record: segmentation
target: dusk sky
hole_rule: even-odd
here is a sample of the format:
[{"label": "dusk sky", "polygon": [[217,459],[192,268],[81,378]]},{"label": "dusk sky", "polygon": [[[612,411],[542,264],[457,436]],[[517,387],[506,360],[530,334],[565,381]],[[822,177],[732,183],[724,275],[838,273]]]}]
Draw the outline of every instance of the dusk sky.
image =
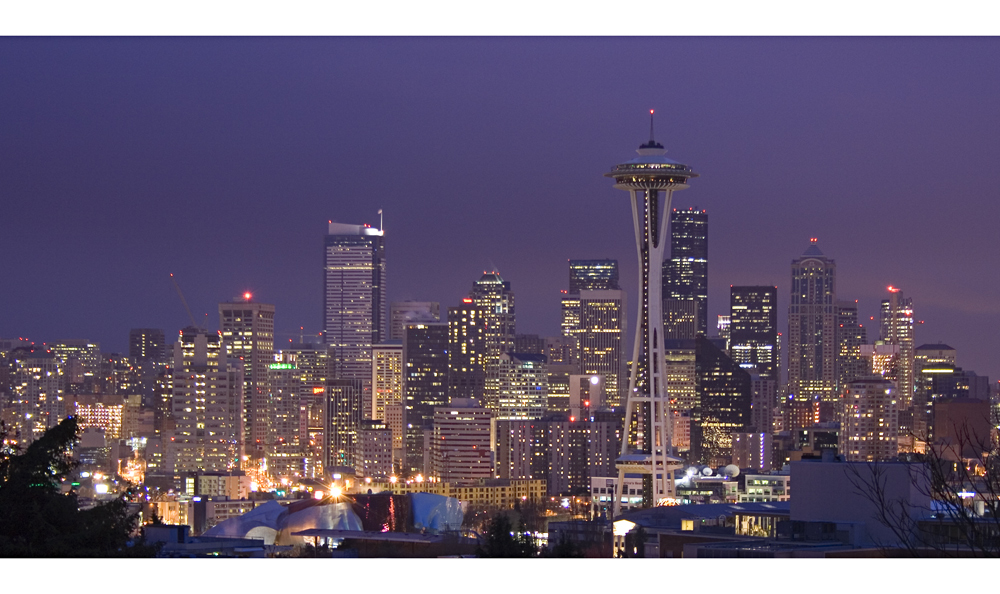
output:
[{"label": "dusk sky", "polygon": [[[389,301],[416,299],[457,306],[484,270],[496,269],[513,285],[518,332],[556,336],[568,258],[618,258],[630,304],[628,326],[635,329],[636,255],[628,198],[603,175],[648,139],[648,109],[656,109],[656,136],[672,157],[702,175],[675,196],[675,208],[700,207],[709,211],[709,315],[727,314],[730,284],[770,284],[779,286],[779,328],[786,333],[791,262],[818,236],[820,248],[837,262],[837,297],[859,301],[863,317],[875,316],[890,284],[914,299],[917,344],[942,341],[958,349],[958,365],[1000,380],[1000,298],[997,165],[1000,161],[1000,38],[448,38],[0,38],[0,283],[0,338],[25,336],[37,342],[80,337],[100,342],[104,352],[126,352],[129,328],[162,327],[171,341],[189,320],[168,276],[174,273],[194,313],[218,328],[217,304],[247,291],[276,307],[276,347],[320,328],[323,242],[327,221],[379,225],[378,208],[384,210]],[[870,340],[877,338],[877,325],[868,322]]]}]

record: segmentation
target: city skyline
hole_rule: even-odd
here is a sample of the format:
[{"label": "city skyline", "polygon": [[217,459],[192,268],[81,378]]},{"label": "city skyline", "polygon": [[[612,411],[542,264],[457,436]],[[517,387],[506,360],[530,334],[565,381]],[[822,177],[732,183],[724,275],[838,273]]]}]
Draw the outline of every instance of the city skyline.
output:
[{"label": "city skyline", "polygon": [[[1000,119],[989,107],[999,82],[975,74],[1000,55],[1000,42],[988,39],[20,39],[0,39],[0,70],[20,83],[0,96],[4,111],[20,114],[0,141],[0,188],[9,214],[0,225],[0,244],[8,255],[0,337],[47,341],[85,339],[100,343],[102,352],[126,352],[131,328],[162,328],[169,344],[189,320],[167,276],[173,272],[198,319],[235,295],[251,290],[254,301],[275,304],[275,349],[319,331],[322,311],[319,251],[327,221],[382,226],[377,210],[384,210],[388,303],[411,299],[457,306],[481,273],[496,269],[518,295],[518,333],[558,336],[566,259],[616,259],[633,313],[637,274],[627,211],[597,172],[605,171],[645,138],[645,111],[657,109],[657,136],[671,156],[695,164],[705,181],[677,198],[674,208],[703,207],[712,219],[708,322],[729,311],[728,285],[777,285],[779,332],[787,332],[789,264],[815,236],[838,268],[837,299],[859,300],[859,317],[873,338],[886,286],[898,286],[914,301],[916,344],[947,343],[957,349],[959,366],[997,379],[1000,365],[993,354],[1000,317],[997,278],[978,272],[978,259],[995,257],[990,218],[989,164],[1000,152],[995,136]],[[673,56],[699,66],[684,86],[659,83],[639,93],[605,89],[612,64],[640,54],[666,69]],[[367,186],[374,175],[400,189],[378,194]],[[545,55],[547,66],[519,65],[518,60]]]}]

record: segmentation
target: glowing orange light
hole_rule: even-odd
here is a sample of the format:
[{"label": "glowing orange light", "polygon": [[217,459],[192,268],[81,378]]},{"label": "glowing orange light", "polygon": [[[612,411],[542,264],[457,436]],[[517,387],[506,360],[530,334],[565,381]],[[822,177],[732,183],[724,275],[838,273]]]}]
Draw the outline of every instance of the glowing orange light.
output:
[{"label": "glowing orange light", "polygon": [[314,387],[313,390],[313,394],[320,394],[324,392],[324,388],[322,387]]},{"label": "glowing orange light", "polygon": [[463,298],[463,303],[472,303],[473,301],[473,299],[469,298]]},{"label": "glowing orange light", "polygon": [[650,109],[650,113],[651,115],[654,114],[654,110],[652,109]]}]

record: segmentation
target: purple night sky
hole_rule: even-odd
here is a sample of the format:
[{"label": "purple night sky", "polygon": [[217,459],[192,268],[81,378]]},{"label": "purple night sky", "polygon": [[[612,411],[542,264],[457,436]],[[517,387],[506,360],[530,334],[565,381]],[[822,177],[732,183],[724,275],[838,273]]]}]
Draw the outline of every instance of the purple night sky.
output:
[{"label": "purple night sky", "polygon": [[326,220],[378,225],[377,209],[385,209],[389,301],[416,299],[456,306],[485,269],[497,268],[517,295],[517,331],[545,335],[559,333],[559,291],[566,288],[569,258],[616,258],[632,302],[628,324],[634,327],[636,260],[627,196],[602,175],[648,138],[648,109],[657,109],[656,135],[673,157],[702,175],[676,196],[674,207],[705,207],[710,215],[709,320],[728,312],[729,284],[777,284],[780,330],[786,332],[790,265],[813,237],[837,265],[838,299],[858,299],[866,320],[894,284],[915,302],[917,344],[942,341],[958,349],[958,365],[1000,380],[997,169],[1000,158],[1000,38],[783,38],[0,38],[0,251],[0,336],[46,341],[75,337],[99,341],[104,351],[126,352],[130,327],[160,327],[171,337],[189,321],[168,277],[174,273],[192,309],[218,327],[217,303],[251,290],[257,300],[276,304],[276,348],[298,332],[317,333],[321,321],[322,249]]}]

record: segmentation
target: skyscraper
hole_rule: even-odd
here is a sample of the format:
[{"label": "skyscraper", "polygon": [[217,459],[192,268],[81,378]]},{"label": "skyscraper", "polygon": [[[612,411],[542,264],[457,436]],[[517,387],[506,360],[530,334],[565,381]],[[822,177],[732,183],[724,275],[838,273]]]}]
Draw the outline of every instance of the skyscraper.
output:
[{"label": "skyscraper", "polygon": [[615,179],[615,188],[629,192],[639,261],[639,309],[627,395],[626,417],[615,497],[615,515],[619,510],[625,473],[643,474],[643,501],[647,506],[674,494],[672,469],[680,467],[679,460],[672,457],[670,434],[672,423],[665,378],[662,301],[663,279],[663,258],[669,223],[663,212],[669,212],[673,191],[686,188],[688,180],[698,176],[687,166],[666,158],[664,147],[653,139],[651,110],[651,139],[637,150],[638,157],[614,167],[606,176]]},{"label": "skyscraper", "polygon": [[433,419],[433,435],[431,450],[431,476],[452,484],[474,483],[479,479],[491,478],[493,474],[493,467],[491,455],[491,413],[471,399],[454,399],[448,407],[435,407]]},{"label": "skyscraper", "polygon": [[[697,305],[697,332],[707,336],[708,317],[707,300],[708,285],[707,281],[708,263],[708,219],[706,211],[690,208],[686,210],[672,209],[670,216],[670,232],[671,248],[669,259],[663,262],[663,298],[681,301],[695,301]],[[694,338],[685,335],[677,338]]]},{"label": "skyscraper", "polygon": [[327,448],[323,467],[327,475],[333,474],[335,468],[354,469],[359,443],[359,433],[362,423],[362,399],[363,395],[362,380],[351,380],[336,379],[327,381],[326,390],[327,401],[326,405],[325,432],[327,439]]},{"label": "skyscraper", "polygon": [[273,477],[305,477],[305,462],[307,449],[305,439],[307,435],[302,424],[302,413],[305,398],[302,389],[302,372],[292,363],[275,362],[269,365],[268,374],[268,390],[266,416],[268,430],[265,451],[268,469]]},{"label": "skyscraper", "polygon": [[836,301],[837,360],[836,371],[837,379],[836,392],[839,397],[849,382],[870,374],[872,370],[866,359],[861,353],[861,346],[867,344],[867,332],[865,327],[859,323],[858,306],[858,301]]},{"label": "skyscraper", "polygon": [[274,305],[254,302],[250,293],[244,293],[242,300],[219,303],[220,331],[230,358],[242,361],[244,368],[244,394],[246,442],[245,447],[247,455],[256,456],[263,454],[268,435],[267,400],[269,388],[267,384],[269,365],[274,362]]},{"label": "skyscraper", "polygon": [[517,353],[510,352],[501,355],[494,375],[488,378],[488,382],[498,384],[492,387],[491,392],[498,394],[497,401],[489,406],[493,414],[493,418],[499,420],[527,420],[541,418],[547,410],[548,381],[545,355]]},{"label": "skyscraper", "polygon": [[870,462],[894,459],[898,453],[898,405],[895,385],[890,381],[874,377],[869,377],[848,382],[842,402],[839,452],[850,462]]},{"label": "skyscraper", "polygon": [[627,391],[627,385],[624,380],[626,373],[624,346],[626,338],[626,293],[621,290],[582,290],[580,294],[580,325],[577,334],[579,339],[580,367],[582,374],[598,374],[604,377],[604,401],[607,406],[618,408],[624,404]]},{"label": "skyscraper", "polygon": [[486,324],[486,347],[484,363],[487,369],[496,364],[501,354],[508,352],[514,348],[515,332],[515,305],[510,283],[502,279],[497,272],[489,272],[484,274],[473,286],[469,296],[473,304],[480,307]]},{"label": "skyscraper", "polygon": [[623,344],[627,330],[626,313],[626,293],[620,289],[618,282],[618,260],[569,260],[569,290],[562,299],[562,334],[576,339],[580,368],[579,373],[603,375],[605,379],[605,402],[608,406],[619,407],[623,405],[627,388],[625,381],[625,359]]},{"label": "skyscraper", "polygon": [[403,355],[405,422],[405,467],[411,474],[430,473],[430,464],[424,462],[425,455],[424,436],[431,434],[435,407],[446,406],[448,402],[449,380],[449,325],[445,323],[422,324],[414,323],[406,326],[404,330]]},{"label": "skyscraper", "polygon": [[890,298],[881,302],[880,318],[881,334],[880,338],[887,344],[896,345],[900,348],[896,364],[897,392],[900,411],[907,411],[912,407],[914,391],[914,324],[912,299],[903,297],[901,289],[889,285]]},{"label": "skyscraper", "polygon": [[569,294],[577,294],[584,290],[620,290],[619,279],[618,261],[610,259],[602,260],[569,260]]},{"label": "skyscraper", "polygon": [[448,398],[472,398],[484,403],[486,374],[485,363],[487,356],[487,322],[484,307],[473,304],[471,298],[465,298],[462,306],[448,308],[448,346],[447,350],[448,364]]},{"label": "skyscraper", "polygon": [[239,469],[244,449],[244,367],[241,362],[228,360],[221,335],[192,327],[182,329],[174,348],[171,407],[175,427],[169,443],[166,468],[167,472],[228,471]]},{"label": "skyscraper", "polygon": [[792,285],[789,312],[789,392],[801,407],[823,404],[832,405],[837,402],[835,387],[836,378],[835,373],[837,345],[835,304],[836,298],[835,280],[836,268],[835,261],[825,256],[818,246],[816,238],[812,238],[809,245],[800,258],[793,260],[791,266]]},{"label": "skyscraper", "polygon": [[726,458],[731,454],[732,434],[745,430],[751,423],[752,399],[753,395],[751,376],[723,351],[702,335],[696,339],[696,367],[698,404],[692,411],[692,451],[696,458],[709,465],[722,465],[730,463]]},{"label": "skyscraper", "polygon": [[402,457],[404,438],[404,419],[400,409],[403,405],[403,387],[404,383],[403,360],[403,345],[400,339],[373,345],[372,398],[368,408],[370,413],[366,418],[382,421],[392,432],[393,451],[397,458]]},{"label": "skyscraper", "polygon": [[729,337],[731,358],[742,368],[755,370],[762,378],[776,381],[778,377],[777,342],[777,286],[731,286]]},{"label": "skyscraper", "polygon": [[131,329],[129,335],[129,357],[138,362],[150,360],[159,362],[165,360],[165,343],[164,332],[162,329],[140,328],[135,329]]},{"label": "skyscraper", "polygon": [[387,335],[386,302],[386,268],[383,231],[364,225],[351,225],[330,222],[324,244],[324,276],[323,321],[324,341],[331,346],[336,363],[336,371],[338,378],[362,380],[365,392],[370,392],[372,356],[372,345],[383,341]]}]

